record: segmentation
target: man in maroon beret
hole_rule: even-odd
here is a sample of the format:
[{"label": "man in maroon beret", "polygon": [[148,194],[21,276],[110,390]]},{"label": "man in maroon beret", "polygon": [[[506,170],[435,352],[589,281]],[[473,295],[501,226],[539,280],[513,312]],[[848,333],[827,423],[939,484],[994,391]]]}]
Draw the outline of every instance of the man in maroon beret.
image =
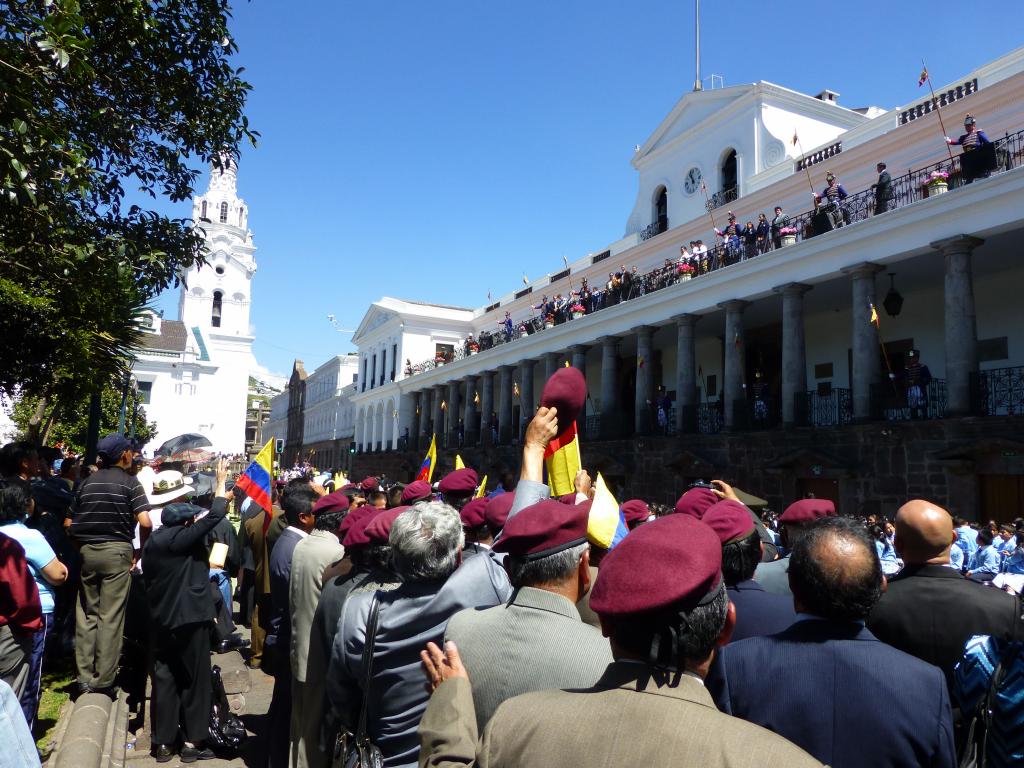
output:
[{"label": "man in maroon beret", "polygon": [[371,493],[380,489],[380,483],[378,477],[370,476],[361,481],[359,488],[365,494]]},{"label": "man in maroon beret", "polygon": [[515,498],[515,492],[507,492],[491,497],[488,501],[485,511],[485,521],[491,534],[492,539],[496,539],[506,523],[508,515]]},{"label": "man in maroon beret", "polygon": [[401,501],[402,505],[411,505],[421,501],[430,499],[432,495],[432,490],[430,484],[423,480],[416,480],[405,487],[402,492]]},{"label": "man in maroon beret", "polygon": [[480,481],[477,474],[472,468],[462,468],[445,475],[439,483],[438,490],[447,504],[459,511],[475,494]]},{"label": "man in maroon beret", "polygon": [[632,530],[653,519],[653,517],[648,505],[645,501],[638,499],[630,499],[623,503],[620,508],[625,522],[628,528]]},{"label": "man in maroon beret", "polygon": [[732,642],[748,637],[771,634],[786,629],[796,618],[791,601],[783,596],[766,592],[753,576],[762,558],[763,544],[754,524],[749,509],[736,500],[725,499],[710,507],[701,521],[718,535],[722,548],[722,571],[730,601],[736,608],[736,624],[732,637]]},{"label": "man in maroon beret", "polygon": [[[422,658],[434,694],[420,725],[421,764],[435,766],[468,765],[479,758],[479,766],[538,768],[556,765],[697,765],[715,768],[755,764],[767,768],[808,768],[821,765],[781,737],[719,712],[702,684],[718,647],[728,642],[735,620],[720,573],[721,549],[713,530],[685,515],[670,515],[643,525],[624,539],[604,560],[591,599],[615,659],[595,686],[581,691],[541,690],[507,700],[489,721],[480,740],[474,711],[473,687],[456,643],[446,643],[444,651],[430,643]],[[643,723],[642,733],[636,732],[635,723]]]},{"label": "man in maroon beret", "polygon": [[494,550],[508,554],[505,564],[515,591],[510,602],[483,611],[471,609],[456,614],[449,622],[444,638],[456,642],[471,678],[477,725],[481,730],[503,700],[534,690],[585,687],[595,684],[612,660],[609,644],[598,630],[583,623],[575,606],[589,588],[590,578],[587,533],[588,512],[579,506],[546,500],[525,509],[508,522]]},{"label": "man in maroon beret", "polygon": [[493,542],[493,538],[486,523],[485,514],[486,508],[489,502],[486,498],[473,498],[464,505],[459,512],[466,538],[463,550],[463,561],[490,549]]},{"label": "man in maroon beret", "polygon": [[[808,498],[799,500],[789,505],[778,520],[782,527],[782,540],[787,550],[791,550],[804,533],[808,525],[819,519],[836,515],[835,504],[829,499]],[[787,572],[789,564],[789,555],[787,554],[777,560],[767,563],[762,562],[757,568],[754,579],[768,592],[792,598]]]}]

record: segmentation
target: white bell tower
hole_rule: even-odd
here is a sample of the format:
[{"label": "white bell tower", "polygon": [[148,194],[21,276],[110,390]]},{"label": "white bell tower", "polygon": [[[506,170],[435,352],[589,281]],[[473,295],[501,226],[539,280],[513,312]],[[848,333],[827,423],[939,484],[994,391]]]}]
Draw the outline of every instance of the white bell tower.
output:
[{"label": "white bell tower", "polygon": [[206,265],[190,269],[184,274],[178,315],[188,328],[199,328],[211,335],[226,337],[250,337],[251,282],[256,270],[252,233],[247,228],[247,206],[237,193],[237,165],[233,159],[224,157],[221,169],[211,166],[209,186],[205,194],[194,198],[192,217],[206,241]]}]

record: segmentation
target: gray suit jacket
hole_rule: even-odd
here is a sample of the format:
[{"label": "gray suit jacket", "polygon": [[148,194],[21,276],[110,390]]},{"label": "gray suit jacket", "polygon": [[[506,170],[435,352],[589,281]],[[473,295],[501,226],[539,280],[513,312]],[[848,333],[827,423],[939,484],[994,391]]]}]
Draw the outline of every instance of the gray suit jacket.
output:
[{"label": "gray suit jacket", "polygon": [[343,557],[344,549],[334,534],[328,531],[313,530],[308,537],[297,544],[293,553],[291,571],[289,579],[289,605],[292,630],[291,637],[290,660],[294,681],[304,682],[306,678],[306,667],[312,623],[320,595],[324,570],[330,565]]},{"label": "gray suit jacket", "polygon": [[448,623],[444,639],[455,642],[471,679],[478,727],[482,730],[498,706],[507,699],[527,692],[552,688],[589,687],[598,681],[612,660],[609,642],[596,629],[583,623],[575,606],[562,596],[540,589],[525,587],[517,590],[509,604],[481,610],[473,609],[457,613]]},{"label": "gray suit jacket", "polygon": [[561,766],[583,766],[595,768],[700,766],[704,768],[819,768],[820,764],[796,746],[765,729],[719,712],[705,689],[697,679],[684,675],[676,687],[642,663],[614,662],[594,688],[576,691],[553,690],[530,693],[508,700],[498,708],[479,741],[473,710],[471,686],[464,678],[446,681],[434,693],[420,726],[421,752],[420,766],[442,767],[476,765],[486,768],[557,768]]},{"label": "gray suit jacket", "polygon": [[753,578],[767,592],[792,598],[788,577],[789,555],[768,563],[760,563],[757,567]]}]

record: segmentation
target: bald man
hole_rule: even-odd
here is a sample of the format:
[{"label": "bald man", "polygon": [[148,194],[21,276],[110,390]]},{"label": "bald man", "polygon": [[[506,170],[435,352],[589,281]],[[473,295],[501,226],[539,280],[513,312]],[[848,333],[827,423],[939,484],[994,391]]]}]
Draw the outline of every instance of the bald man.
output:
[{"label": "bald man", "polygon": [[950,684],[954,665],[961,659],[965,642],[974,634],[1010,638],[1017,623],[1019,632],[1024,633],[1020,607],[1017,598],[999,590],[972,582],[950,567],[950,549],[956,539],[952,518],[946,510],[929,501],[917,499],[908,502],[898,510],[895,522],[896,532],[895,545],[906,567],[889,582],[889,588],[868,616],[867,626],[882,641],[941,668]]}]

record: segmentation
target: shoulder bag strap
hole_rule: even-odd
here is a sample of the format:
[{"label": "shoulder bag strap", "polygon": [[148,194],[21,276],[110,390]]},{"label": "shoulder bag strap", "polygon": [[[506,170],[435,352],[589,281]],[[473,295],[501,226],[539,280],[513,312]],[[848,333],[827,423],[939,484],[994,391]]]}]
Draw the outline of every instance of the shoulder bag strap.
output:
[{"label": "shoulder bag strap", "polygon": [[367,622],[362,661],[364,672],[363,696],[356,734],[356,743],[361,744],[367,740],[367,710],[371,684],[373,659],[379,614],[379,602],[378,595],[375,591],[370,607]]}]

